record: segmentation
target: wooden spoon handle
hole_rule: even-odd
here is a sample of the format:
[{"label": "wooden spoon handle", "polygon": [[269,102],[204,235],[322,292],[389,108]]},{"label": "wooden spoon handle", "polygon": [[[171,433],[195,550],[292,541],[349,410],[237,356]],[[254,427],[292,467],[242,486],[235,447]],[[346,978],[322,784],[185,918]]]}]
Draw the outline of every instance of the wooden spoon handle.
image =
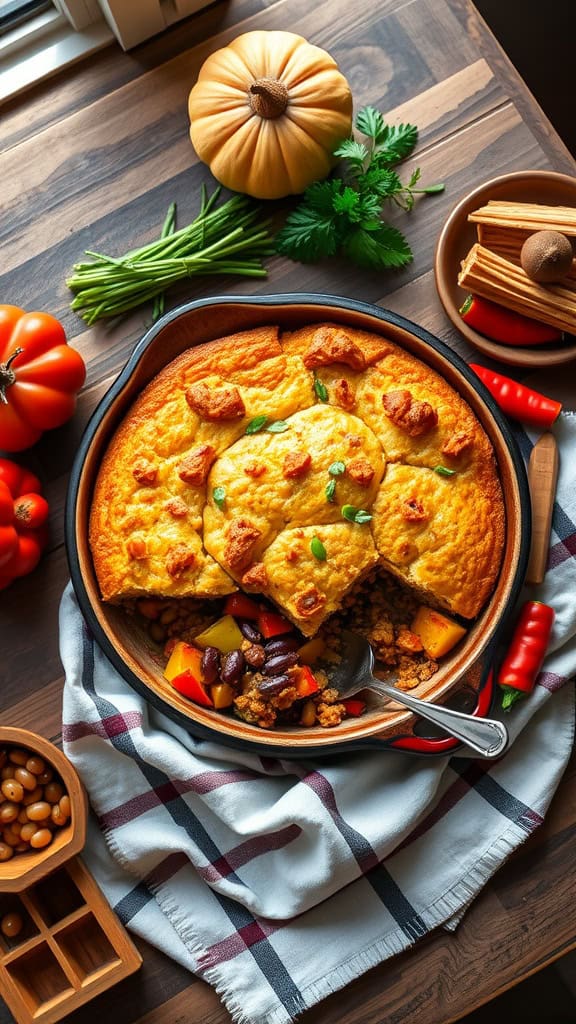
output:
[{"label": "wooden spoon handle", "polygon": [[543,581],[546,569],[552,514],[557,482],[559,457],[556,439],[552,433],[545,433],[538,441],[532,450],[528,467],[528,478],[530,490],[532,511],[532,534],[531,547],[526,577],[526,583],[539,583]]}]

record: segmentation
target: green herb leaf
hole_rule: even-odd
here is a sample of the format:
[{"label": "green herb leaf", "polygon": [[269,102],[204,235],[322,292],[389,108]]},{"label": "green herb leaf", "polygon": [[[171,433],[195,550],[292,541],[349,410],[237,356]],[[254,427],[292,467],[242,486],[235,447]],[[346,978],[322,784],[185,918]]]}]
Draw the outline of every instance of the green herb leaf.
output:
[{"label": "green herb leaf", "polygon": [[334,477],[342,475],[345,471],[345,466],[344,462],[340,461],[334,461],[330,466],[328,470],[329,474]]},{"label": "green herb leaf", "polygon": [[249,435],[254,434],[258,432],[264,428],[268,421],[268,416],[264,415],[260,415],[253,418],[247,425],[245,429],[245,433]]},{"label": "green herb leaf", "polygon": [[384,126],[384,130],[380,134],[377,140],[377,150],[380,160],[385,160],[389,165],[394,165],[407,157],[415,148],[418,138],[418,131],[415,126],[408,124],[401,124],[397,126]]},{"label": "green herb leaf", "polygon": [[448,477],[455,475],[455,470],[450,469],[442,465],[438,465],[434,468],[434,472],[441,476]]},{"label": "green herb leaf", "polygon": [[366,106],[359,111],[355,120],[355,125],[356,129],[373,140],[378,143],[386,130],[383,119],[383,115],[372,106]]},{"label": "green herb leaf", "polygon": [[317,536],[313,536],[310,543],[310,549],[315,558],[320,561],[325,561],[327,557],[327,554],[325,546]]},{"label": "green herb leaf", "polygon": [[212,496],[213,500],[217,507],[222,510],[225,504],[226,492],[224,486],[218,486],[213,489]]},{"label": "green herb leaf", "polygon": [[335,479],[331,479],[327,484],[325,488],[325,492],[326,500],[331,503],[334,503],[336,483]]},{"label": "green herb leaf", "polygon": [[359,524],[363,524],[371,521],[372,515],[365,510],[354,507],[356,506],[346,504],[342,506],[341,511],[342,516],[349,521]]},{"label": "green herb leaf", "polygon": [[328,391],[324,383],[320,379],[315,376],[313,386],[316,394],[320,401],[324,402],[328,402]]},{"label": "green herb leaf", "polygon": [[396,228],[383,223],[377,231],[367,231],[361,227],[357,227],[346,239],[343,247],[346,255],[359,266],[374,269],[400,268],[410,263],[413,258],[413,253],[404,236]]},{"label": "green herb leaf", "polygon": [[266,431],[272,433],[280,433],[285,431],[289,429],[289,425],[286,421],[281,420],[274,421],[264,428]]},{"label": "green herb leaf", "polygon": [[362,170],[364,162],[368,156],[368,150],[366,146],[352,139],[346,139],[333,151],[333,155],[341,159],[346,159],[360,170]]}]

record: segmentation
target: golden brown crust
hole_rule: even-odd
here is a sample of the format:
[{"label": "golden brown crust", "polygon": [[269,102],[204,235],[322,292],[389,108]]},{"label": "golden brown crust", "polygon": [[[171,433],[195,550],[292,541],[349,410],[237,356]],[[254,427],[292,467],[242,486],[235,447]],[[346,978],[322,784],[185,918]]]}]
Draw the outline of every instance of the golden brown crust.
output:
[{"label": "golden brown crust", "polygon": [[[350,587],[379,562],[438,605],[471,619],[479,612],[495,584],[504,543],[504,506],[492,447],[481,425],[461,396],[427,365],[385,337],[337,323],[321,323],[281,334],[275,325],[242,332],[184,351],[145,388],[117,430],[102,462],[95,489],[90,521],[90,544],[103,599],[114,601],[136,596],[221,596],[240,587],[269,596],[306,635],[313,635],[326,617],[338,609]],[[359,521],[345,521],[344,506],[364,511]],[[453,475],[434,472],[441,465]]]}]

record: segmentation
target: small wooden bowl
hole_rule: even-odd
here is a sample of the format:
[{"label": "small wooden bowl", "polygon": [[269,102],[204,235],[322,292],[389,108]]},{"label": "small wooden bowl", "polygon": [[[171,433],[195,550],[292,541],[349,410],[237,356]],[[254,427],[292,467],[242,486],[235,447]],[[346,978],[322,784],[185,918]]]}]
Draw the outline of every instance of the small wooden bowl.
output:
[{"label": "small wooden bowl", "polygon": [[576,178],[550,171],[525,171],[507,174],[491,179],[463,197],[448,216],[437,242],[434,263],[436,285],[440,299],[450,320],[470,344],[485,355],[510,365],[533,367],[544,367],[566,363],[576,359],[576,337],[568,336],[561,342],[529,347],[510,346],[488,339],[466,324],[458,312],[468,292],[457,284],[462,261],[477,240],[476,225],[468,221],[469,214],[490,200],[536,203],[546,205],[564,205],[576,207]]},{"label": "small wooden bowl", "polygon": [[75,770],[68,758],[52,743],[34,732],[19,728],[0,726],[0,749],[11,747],[24,748],[40,756],[58,774],[71,801],[71,818],[65,826],[56,830],[51,844],[45,848],[14,855],[10,860],[0,862],[0,892],[21,892],[34,884],[80,852],[85,844],[88,806],[85,791]]}]

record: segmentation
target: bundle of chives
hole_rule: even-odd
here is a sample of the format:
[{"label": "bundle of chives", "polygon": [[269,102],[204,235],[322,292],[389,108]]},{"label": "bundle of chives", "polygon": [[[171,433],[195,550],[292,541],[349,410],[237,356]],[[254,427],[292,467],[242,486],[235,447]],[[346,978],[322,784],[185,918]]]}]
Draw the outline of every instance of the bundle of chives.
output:
[{"label": "bundle of chives", "polygon": [[220,191],[219,187],[208,199],[203,188],[200,214],[187,226],[175,231],[175,204],[169,208],[159,240],[115,258],[91,251],[85,252],[93,261],[74,264],[73,273],[65,282],[74,294],[71,307],[90,325],[102,318],[118,316],[147,301],[154,300],[154,319],[163,312],[165,289],[185,278],[193,275],[226,274],[260,277],[267,275],[261,259],[274,253],[267,220],[258,224],[259,211],[246,196],[235,195],[217,208],[216,204]]}]

